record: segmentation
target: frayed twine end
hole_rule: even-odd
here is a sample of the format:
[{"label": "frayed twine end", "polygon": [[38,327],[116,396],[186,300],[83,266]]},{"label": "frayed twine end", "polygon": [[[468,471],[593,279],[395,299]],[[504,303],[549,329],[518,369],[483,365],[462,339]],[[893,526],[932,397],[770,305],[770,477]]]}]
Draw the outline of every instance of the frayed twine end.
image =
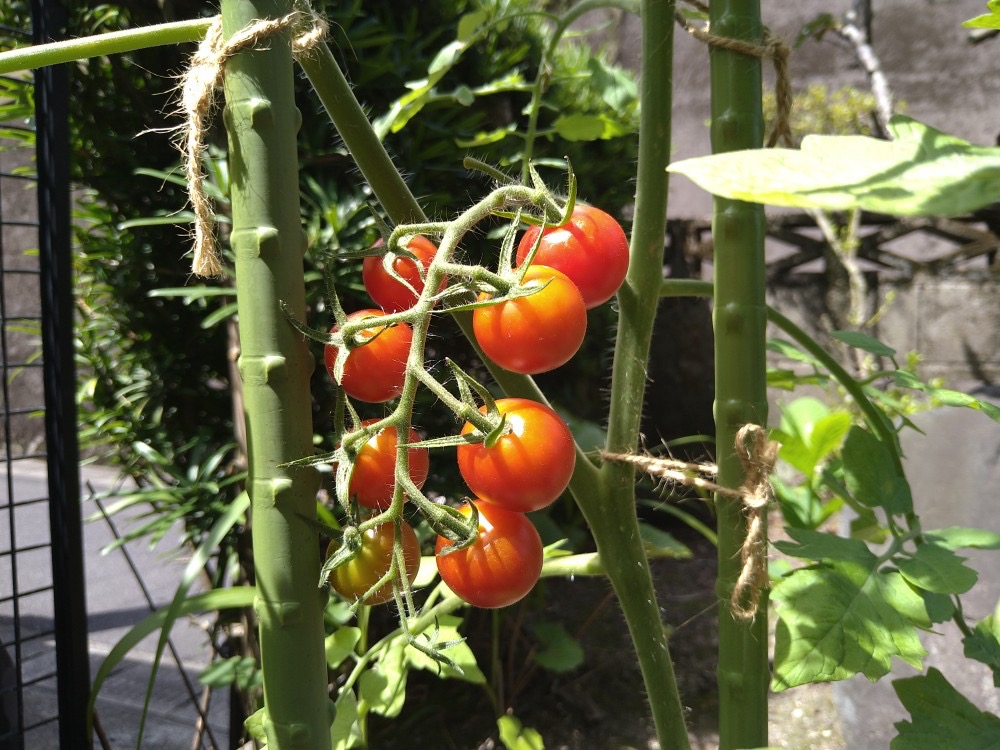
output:
[{"label": "frayed twine end", "polygon": [[734,443],[744,469],[744,482],[737,490],[704,478],[717,476],[716,464],[698,464],[640,454],[620,454],[600,451],[601,459],[633,464],[648,475],[681,485],[715,493],[724,497],[742,502],[747,514],[747,533],[741,552],[743,566],[730,598],[730,609],[734,616],[743,620],[752,620],[756,617],[762,591],[768,586],[767,555],[766,508],[772,497],[770,478],[777,457],[778,443],[767,438],[766,428],[753,424],[746,424],[738,431]]},{"label": "frayed twine end", "polygon": [[311,11],[294,11],[281,18],[258,20],[228,38],[224,38],[221,16],[215,17],[181,80],[179,112],[184,118],[183,124],[178,127],[177,144],[182,153],[183,167],[188,186],[189,200],[195,214],[192,271],[196,276],[217,277],[222,275],[223,267],[216,245],[214,230],[215,215],[211,201],[205,193],[202,161],[205,149],[205,135],[215,104],[214,90],[222,83],[225,62],[238,52],[258,48],[264,40],[288,29],[304,29],[292,42],[293,55],[297,57],[305,54],[324,39],[328,29],[326,21]]}]

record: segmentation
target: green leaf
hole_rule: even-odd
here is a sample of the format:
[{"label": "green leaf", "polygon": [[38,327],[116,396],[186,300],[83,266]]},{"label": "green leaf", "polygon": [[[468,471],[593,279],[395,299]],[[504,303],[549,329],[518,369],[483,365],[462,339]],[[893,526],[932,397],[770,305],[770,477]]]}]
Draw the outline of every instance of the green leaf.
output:
[{"label": "green leaf", "polygon": [[335,669],[347,658],[354,653],[355,648],[360,640],[362,634],[360,629],[356,627],[341,626],[325,638],[325,651],[327,664],[330,669]]},{"label": "green leaf", "polygon": [[540,645],[534,656],[535,661],[548,670],[559,673],[572,671],[581,665],[584,660],[584,652],[578,641],[569,633],[561,623],[544,621],[539,623],[532,629]]},{"label": "green leaf", "polygon": [[956,527],[947,527],[947,528],[932,530],[925,533],[925,539],[941,547],[952,550],[961,549],[1000,549],[1000,534],[983,529]]},{"label": "green leaf", "polygon": [[1000,148],[974,146],[904,116],[895,116],[888,126],[895,140],[887,141],[865,136],[806,136],[800,150],[780,149],[754,149],[683,160],[668,167],[669,171],[684,174],[710,193],[727,198],[780,206],[832,210],[860,209],[897,215],[956,215],[971,212],[1000,199]]},{"label": "green leaf", "polygon": [[434,672],[443,678],[458,679],[475,684],[485,684],[486,680],[477,663],[474,653],[459,633],[458,629],[462,622],[462,618],[452,615],[444,615],[437,618],[436,627],[432,626],[415,637],[432,639],[432,644],[445,643],[449,644],[442,652],[456,667],[452,667],[436,660],[416,648],[407,649],[406,654],[408,663],[411,667]]},{"label": "green leaf", "polygon": [[989,0],[987,7],[990,12],[973,18],[962,23],[962,27],[973,28],[977,28],[1000,29],[1000,0]]},{"label": "green leaf", "polygon": [[807,477],[811,477],[819,464],[840,448],[851,427],[852,417],[846,410],[830,411],[828,407],[817,399],[807,397],[797,399],[783,408],[779,429],[774,436],[781,444],[778,456]]},{"label": "green leaf", "polygon": [[908,482],[898,471],[888,448],[870,432],[856,426],[850,429],[842,450],[844,480],[847,489],[855,500],[869,507],[881,507],[891,514],[904,514],[912,512],[912,498]]},{"label": "green leaf", "polygon": [[368,703],[369,710],[377,714],[390,718],[397,716],[401,711],[405,702],[405,694],[407,673],[406,666],[406,642],[404,637],[399,636],[382,653],[377,663],[361,675],[358,682],[360,698]]},{"label": "green leaf", "polygon": [[890,744],[891,750],[941,750],[945,748],[957,750],[1000,750],[1000,718],[980,710],[953,687],[938,669],[930,667],[926,674],[893,681],[893,686],[900,701],[911,715],[911,721],[902,721],[895,724],[898,734]]},{"label": "green leaf", "polygon": [[350,750],[351,748],[362,747],[363,743],[358,722],[358,712],[357,699],[353,690],[347,689],[341,691],[335,703],[336,713],[331,726],[331,740],[332,750]]},{"label": "green leaf", "polygon": [[918,668],[926,654],[913,623],[913,613],[923,610],[923,602],[897,572],[879,572],[873,566],[841,561],[836,561],[798,570],[777,582],[771,596],[777,606],[780,618],[776,630],[773,689],[779,691],[807,683],[846,679],[859,673],[874,681],[888,673],[894,656]]},{"label": "green leaf", "polygon": [[265,709],[262,707],[256,711],[245,719],[244,726],[248,735],[259,743],[267,743],[266,729],[264,729]]},{"label": "green leaf", "polygon": [[592,115],[578,113],[567,115],[562,115],[553,123],[553,127],[560,138],[569,141],[590,141],[611,139],[631,132],[630,128],[604,115]]},{"label": "green leaf", "polygon": [[635,104],[638,98],[638,91],[636,81],[630,73],[619,67],[610,65],[595,56],[587,60],[587,67],[590,74],[590,84],[599,92],[602,99],[612,111],[620,112]]},{"label": "green leaf", "polygon": [[968,658],[973,659],[989,666],[993,673],[994,686],[1000,688],[1000,636],[995,615],[990,615],[977,623],[971,635],[963,637],[964,655]]},{"label": "green leaf", "polygon": [[456,37],[459,42],[467,42],[471,40],[479,29],[488,19],[488,14],[483,10],[479,10],[464,14],[460,19],[458,23]]},{"label": "green leaf", "polygon": [[692,556],[691,550],[670,533],[651,524],[639,521],[640,536],[647,547],[657,551],[662,556],[668,556],[680,559],[686,559]]},{"label": "green leaf", "polygon": [[892,357],[896,354],[896,350],[868,335],[857,331],[845,331],[835,331],[830,334],[833,338],[854,348],[860,349],[879,356]]},{"label": "green leaf", "polygon": [[456,146],[461,149],[476,149],[502,141],[509,135],[515,131],[514,125],[488,131],[477,132],[471,139],[455,139]]},{"label": "green leaf", "polygon": [[817,560],[832,560],[855,563],[867,567],[873,567],[877,559],[864,542],[830,533],[796,528],[787,528],[786,531],[794,542],[775,541],[774,546],[785,554],[802,559]]},{"label": "green leaf", "polygon": [[234,656],[229,658],[215,661],[202,670],[199,675],[199,681],[204,685],[214,688],[228,687],[235,684],[242,690],[246,690],[259,684],[263,675],[258,671],[255,658]]},{"label": "green leaf", "polygon": [[961,594],[972,588],[978,577],[975,571],[963,564],[964,559],[946,548],[930,543],[926,543],[918,546],[914,556],[896,560],[900,572],[906,580],[915,586],[937,593],[946,594]]},{"label": "green leaf", "polygon": [[944,405],[948,406],[965,407],[980,411],[995,421],[1000,422],[1000,408],[989,402],[980,400],[968,394],[949,389],[938,388],[923,382],[914,373],[904,370],[897,370],[895,374],[895,382],[897,386],[921,391],[926,393]]},{"label": "green leaf", "polygon": [[510,715],[505,715],[498,718],[497,723],[499,731],[500,740],[506,750],[544,750],[544,743],[540,734],[535,730],[529,727],[524,727],[518,719]]}]

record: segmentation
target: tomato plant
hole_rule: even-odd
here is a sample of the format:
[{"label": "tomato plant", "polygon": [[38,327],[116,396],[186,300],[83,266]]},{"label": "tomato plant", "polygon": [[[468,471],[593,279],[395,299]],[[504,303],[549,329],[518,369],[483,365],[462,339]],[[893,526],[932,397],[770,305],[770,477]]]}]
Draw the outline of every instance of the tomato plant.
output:
[{"label": "tomato plant", "polygon": [[[457,461],[462,476],[474,494],[491,503],[512,511],[526,512],[540,509],[552,503],[567,487],[575,465],[575,448],[572,435],[564,420],[548,406],[528,399],[509,398],[497,400],[496,405],[506,422],[505,432],[492,445],[486,442],[460,445],[457,449]],[[467,422],[462,429],[462,435],[471,434],[476,428]],[[486,412],[485,406],[479,410]]]},{"label": "tomato plant", "polygon": [[[401,392],[405,378],[405,369],[413,334],[411,328],[403,322],[388,326],[373,325],[360,331],[357,335],[363,344],[349,352],[340,384],[348,395],[361,401],[376,403],[392,400]],[[348,315],[348,321],[382,317],[386,313],[376,309],[362,309]],[[324,350],[324,359],[328,371],[334,378],[334,365],[338,351],[337,347],[327,344]],[[337,331],[336,325],[331,331]]]},{"label": "tomato plant", "polygon": [[520,240],[516,256],[518,264],[523,264],[541,232],[541,241],[531,264],[550,266],[562,272],[578,287],[588,309],[598,306],[612,297],[624,281],[629,265],[629,245],[623,229],[613,217],[598,208],[577,204],[568,223],[562,226],[546,228],[530,227]]},{"label": "tomato plant", "polygon": [[[417,260],[398,255],[391,263],[393,271],[410,285],[412,290],[389,273],[384,264],[384,257],[380,255],[364,257],[362,267],[362,276],[364,285],[370,297],[386,312],[400,312],[408,309],[416,303],[419,294],[424,288],[423,278],[437,251],[437,247],[423,236],[415,235],[407,243],[406,250],[413,254]],[[441,289],[446,286],[446,282],[442,282]],[[380,239],[375,246],[383,244]]]},{"label": "tomato plant", "polygon": [[[387,509],[391,503],[395,482],[396,454],[398,442],[398,432],[396,427],[388,426],[372,436],[360,450],[355,460],[349,486],[349,494],[355,497],[360,506],[381,510]],[[427,479],[429,468],[429,457],[427,448],[411,448],[407,450],[409,477],[419,489]],[[420,436],[411,427],[407,443],[414,443],[420,440]],[[378,420],[372,419],[363,421],[362,426],[367,426]]]},{"label": "tomato plant", "polygon": [[[339,594],[349,600],[364,599],[366,604],[375,605],[390,601],[393,597],[392,581],[387,582],[369,595],[365,596],[391,568],[395,533],[393,522],[386,522],[370,529],[360,536],[358,551],[354,556],[331,571],[329,575],[330,584]],[[401,539],[407,578],[412,584],[420,564],[420,546],[414,531],[407,523],[400,522]],[[328,557],[336,553],[341,544],[332,540],[327,550]]]},{"label": "tomato plant", "polygon": [[[509,605],[525,597],[538,580],[543,562],[543,548],[539,534],[527,516],[480,500],[474,500],[479,516],[479,536],[470,547],[445,554],[440,554],[450,543],[448,539],[439,536],[436,545],[438,571],[442,579],[456,595],[468,603],[483,608],[497,608]],[[472,511],[466,502],[459,510],[466,515]]]},{"label": "tomato plant", "polygon": [[[585,303],[574,283],[561,272],[543,265],[532,265],[526,272],[523,280],[527,287],[540,287],[534,293],[475,309],[473,317],[473,328],[476,339],[486,355],[497,364],[509,371],[524,374],[535,374],[549,371],[567,362],[578,350],[586,333],[587,319]],[[482,293],[479,298],[483,302],[491,297],[489,293]]]}]

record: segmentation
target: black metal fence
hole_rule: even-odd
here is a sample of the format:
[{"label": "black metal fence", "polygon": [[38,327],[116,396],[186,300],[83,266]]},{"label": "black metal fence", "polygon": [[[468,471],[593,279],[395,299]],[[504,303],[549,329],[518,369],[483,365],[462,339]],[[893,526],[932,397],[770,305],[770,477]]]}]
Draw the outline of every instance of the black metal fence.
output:
[{"label": "black metal fence", "polygon": [[[33,116],[3,123],[8,138],[0,142],[0,188],[0,389],[3,447],[0,472],[0,748],[86,748],[85,715],[89,685],[73,362],[69,194],[65,72],[58,67],[7,80],[28,87],[35,104]],[[23,42],[50,42],[59,26],[58,4],[33,0],[31,29],[1,29],[4,36]]]}]

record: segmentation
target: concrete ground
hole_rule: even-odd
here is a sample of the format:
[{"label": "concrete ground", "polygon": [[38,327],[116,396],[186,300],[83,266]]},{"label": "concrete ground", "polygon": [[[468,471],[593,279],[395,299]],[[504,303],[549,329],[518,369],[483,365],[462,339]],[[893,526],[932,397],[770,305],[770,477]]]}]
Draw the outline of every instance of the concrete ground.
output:
[{"label": "concrete ground", "polygon": [[[151,549],[145,541],[126,545],[137,575],[121,550],[103,551],[114,538],[110,524],[100,519],[84,524],[84,545],[91,681],[110,650],[129,629],[153,609],[169,604],[183,572],[184,561],[178,551],[176,534],[170,534]],[[41,750],[58,747],[56,725],[44,721],[57,714],[54,679],[45,679],[55,671],[52,592],[26,593],[52,585],[48,546],[17,554],[13,564],[10,555],[0,556],[0,599],[10,599],[12,579],[16,573],[20,650],[23,683],[38,682],[25,688],[25,747]],[[197,619],[185,619],[175,624],[170,641],[177,657],[165,650],[156,678],[142,742],[143,750],[174,750],[192,748],[228,748],[228,697],[225,691],[213,692],[208,724],[215,740],[194,744],[197,711],[184,680],[185,674],[196,698],[203,695],[197,676],[210,658],[207,632]],[[105,737],[95,736],[94,748],[102,748],[102,740],[113,750],[136,747],[142,710],[156,652],[157,634],[141,642],[109,675],[100,692],[96,705],[97,721]],[[45,502],[28,503],[47,495],[45,467],[41,461],[16,461],[8,485],[5,467],[0,482],[5,497],[0,498],[0,545],[8,551],[12,524],[18,550],[48,542],[48,511]],[[115,475],[106,469],[88,468],[83,470],[84,496],[88,485],[98,492],[109,487]],[[10,651],[13,638],[13,600],[0,605],[0,631]],[[99,513],[94,501],[84,501],[84,517]],[[143,585],[152,600],[152,606],[146,601]]]}]

